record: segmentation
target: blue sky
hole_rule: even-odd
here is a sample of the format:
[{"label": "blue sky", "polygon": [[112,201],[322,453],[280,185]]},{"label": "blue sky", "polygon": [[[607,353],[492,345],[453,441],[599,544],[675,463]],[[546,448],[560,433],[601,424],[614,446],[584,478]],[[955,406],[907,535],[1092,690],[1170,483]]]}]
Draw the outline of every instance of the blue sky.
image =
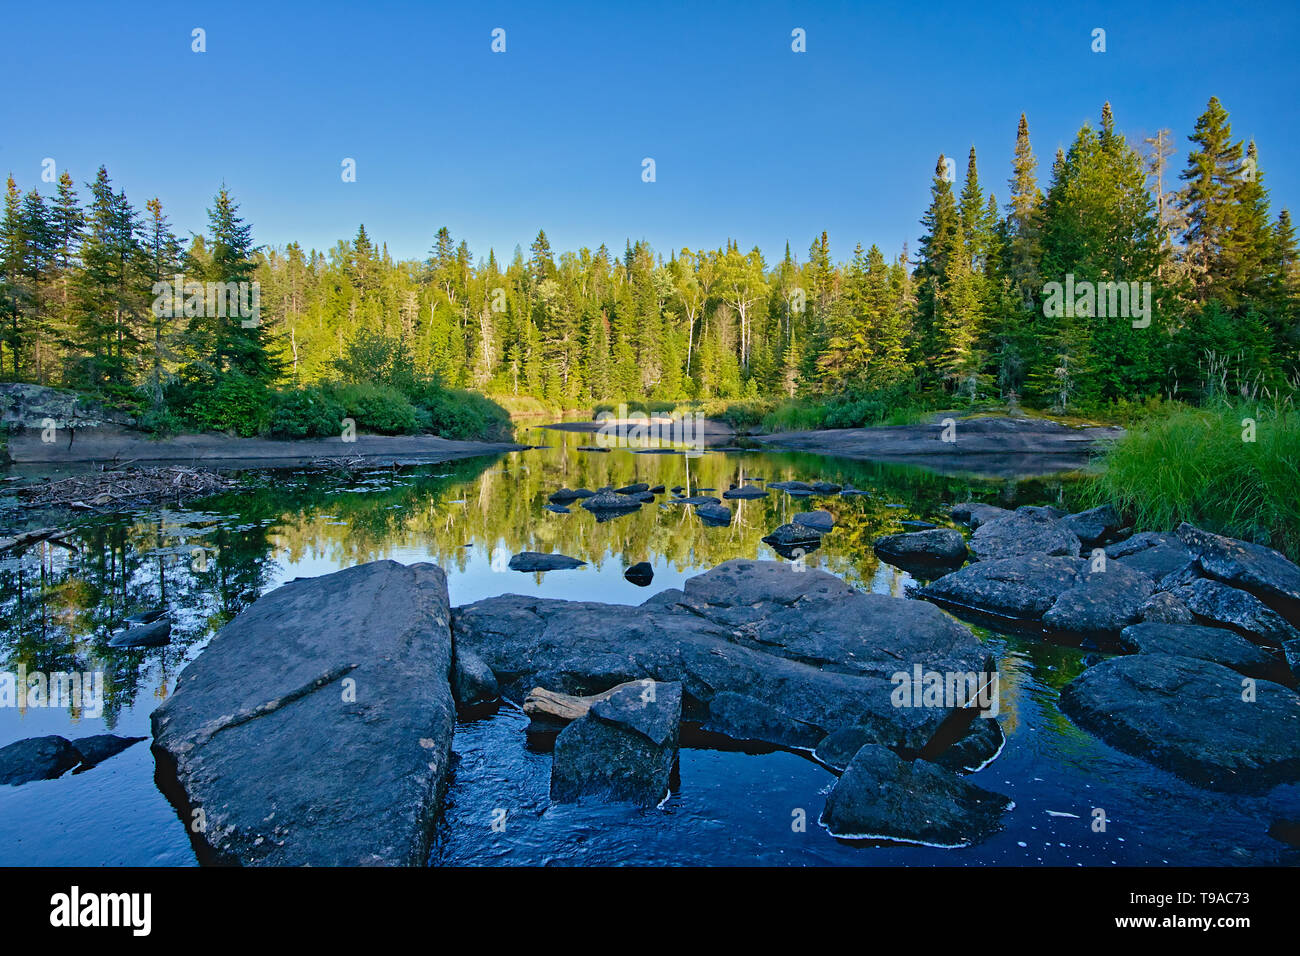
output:
[{"label": "blue sky", "polygon": [[[11,3],[6,12],[6,95],[0,105],[0,173],[12,171],[23,190],[37,185],[45,156],[85,184],[101,162],[139,208],[155,194],[182,235],[206,227],[205,207],[222,181],[233,190],[260,243],[327,248],[362,223],[399,258],[424,256],[443,223],[479,257],[492,245],[504,259],[544,227],[557,251],[645,237],[658,251],[719,246],[729,237],[778,257],[787,239],[802,260],[813,237],[826,229],[837,260],[874,241],[890,256],[907,240],[914,251],[936,156],[955,153],[960,171],[975,144],[983,183],[1004,203],[1017,119],[1024,110],[1044,181],[1054,153],[1110,99],[1120,127],[1132,140],[1169,126],[1183,156],[1187,133],[1212,94],[1225,102],[1237,137],[1256,139],[1275,211],[1300,201],[1300,111],[1295,104],[1300,4],[1147,3],[881,3],[340,3]],[[206,29],[207,53],[191,52],[192,28]],[[491,30],[506,29],[506,53],[491,53]],[[343,158],[357,160],[357,182],[340,181]],[[806,30],[807,53],[791,52],[793,28]],[[643,157],[655,159],[657,182],[641,182]],[[1095,27],[1106,29],[1106,53],[1090,50]]]}]

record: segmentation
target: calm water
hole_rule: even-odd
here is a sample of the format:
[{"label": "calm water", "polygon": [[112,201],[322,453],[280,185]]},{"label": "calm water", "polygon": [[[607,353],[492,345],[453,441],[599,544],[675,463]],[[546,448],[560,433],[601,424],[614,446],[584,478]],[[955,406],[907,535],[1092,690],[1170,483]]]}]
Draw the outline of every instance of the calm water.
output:
[{"label": "calm water", "polygon": [[[377,559],[436,562],[447,570],[453,605],[510,592],[635,604],[731,557],[776,557],[759,539],[795,512],[823,506],[836,514],[838,527],[806,561],[862,588],[902,596],[912,579],[875,559],[870,542],[910,518],[947,524],[947,504],[976,496],[1003,504],[1072,503],[1069,482],[992,483],[797,453],[709,452],[699,456],[577,452],[592,437],[531,428],[520,439],[546,448],[439,465],[331,476],[292,471],[258,474],[255,489],[208,500],[198,510],[160,510],[85,519],[72,539],[76,552],[46,543],[0,563],[0,670],[106,672],[106,707],[99,718],[55,709],[0,709],[0,746],[30,736],[149,735],[149,716],[213,633],[258,594],[286,582]],[[1005,750],[971,779],[1016,801],[1002,832],[979,846],[957,850],[856,844],[832,839],[816,824],[834,775],[797,753],[683,748],[673,796],[657,811],[605,805],[549,805],[549,754],[528,749],[523,714],[506,706],[494,717],[459,724],[453,745],[458,761],[433,859],[450,864],[638,863],[715,864],[972,865],[1255,864],[1300,862],[1300,852],[1269,839],[1262,801],[1201,791],[1079,732],[1056,708],[1058,689],[1085,667],[1087,652],[979,630],[999,658]],[[146,740],[86,772],[0,789],[0,864],[191,865],[196,861],[183,825],[154,784],[154,762]],[[873,492],[871,497],[794,499],[776,492],[767,500],[730,502],[736,515],[730,528],[704,528],[686,507],[646,505],[641,512],[600,523],[580,507],[562,516],[543,511],[547,494],[561,486],[595,488],[638,481],[720,491],[746,478],[832,480]],[[109,650],[107,640],[124,615],[165,603],[176,623],[170,647],[135,651]],[[504,570],[505,559],[521,550],[557,551],[589,561],[586,568],[535,575]],[[624,581],[626,566],[650,560],[656,576],[648,589]],[[1091,811],[1106,809],[1107,832],[1091,832]],[[808,821],[802,833],[791,825],[800,810]],[[491,827],[505,810],[504,831]]]}]

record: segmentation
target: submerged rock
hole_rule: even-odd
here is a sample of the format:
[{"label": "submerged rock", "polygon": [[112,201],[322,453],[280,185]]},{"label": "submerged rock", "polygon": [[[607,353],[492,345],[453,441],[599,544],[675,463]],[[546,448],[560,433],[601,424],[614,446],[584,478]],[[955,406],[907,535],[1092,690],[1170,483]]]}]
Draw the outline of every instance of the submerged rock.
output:
[{"label": "submerged rock", "polygon": [[725,499],[756,499],[768,497],[768,492],[764,489],[756,487],[752,485],[745,485],[740,487],[727,490],[721,495]]},{"label": "submerged rock", "polygon": [[1160,653],[1141,653],[1107,660],[1084,671],[1061,692],[1061,710],[1076,723],[1118,749],[1156,764],[1194,783],[1217,790],[1258,792],[1280,783],[1300,780],[1300,695],[1272,681],[1256,680],[1253,699],[1248,699],[1241,674],[1215,662]]},{"label": "submerged rock", "polygon": [[0,749],[0,785],[19,785],[33,781],[55,778],[82,762],[82,755],[70,741],[56,734],[19,740]]},{"label": "submerged rock", "polygon": [[754,740],[797,749],[811,750],[825,734],[821,729],[797,718],[776,706],[739,693],[724,691],[715,695],[709,704],[709,716],[702,728],[741,741]]},{"label": "submerged rock", "polygon": [[549,495],[548,500],[551,504],[562,505],[570,503],[583,497],[578,491],[565,488],[561,489]]},{"label": "submerged rock", "polygon": [[815,493],[821,495],[833,495],[839,493],[842,486],[831,482],[819,481],[811,484],[811,490]]},{"label": "submerged rock", "polygon": [[603,490],[582,501],[582,507],[598,515],[605,515],[609,516],[640,510],[642,502],[633,497],[608,490]]},{"label": "submerged rock", "polygon": [[558,514],[570,514],[570,509],[561,505],[549,504],[544,506],[545,510]]},{"label": "submerged rock", "polygon": [[197,808],[205,812],[205,831],[192,835],[203,859],[257,865],[422,865],[427,861],[432,829],[446,784],[455,711],[449,679],[452,650],[445,574],[433,564],[402,565],[385,559],[310,579],[298,579],[272,591],[222,628],[180,677],[174,695],[152,714],[154,745],[165,790],[186,822]]},{"label": "submerged rock", "polygon": [[551,797],[558,802],[572,802],[588,795],[629,802],[645,807],[656,806],[666,797],[677,754],[682,701],[680,684],[646,681],[630,685],[591,706],[589,713],[566,726],[556,738],[551,779]]},{"label": "submerged rock", "polygon": [[987,791],[924,759],[906,762],[884,747],[870,743],[859,750],[829,794],[820,822],[832,835],[841,838],[897,841],[943,847],[961,847],[980,843],[1001,828],[1001,815],[1015,806],[1006,796]]},{"label": "submerged rock", "polygon": [[587,563],[578,559],[560,554],[547,554],[535,552],[522,552],[511,557],[508,566],[511,570],[532,572],[571,569],[583,566]]},{"label": "submerged rock", "polygon": [[614,489],[614,493],[629,496],[638,494],[648,492],[650,486],[646,483],[636,483],[619,488]]},{"label": "submerged rock", "polygon": [[821,542],[822,532],[810,527],[794,523],[788,523],[780,526],[760,540],[770,545],[788,548],[815,546],[819,546]]},{"label": "submerged rock", "polygon": [[990,504],[975,502],[963,502],[953,506],[950,511],[950,516],[955,520],[967,525],[974,531],[982,524],[1014,513]]}]

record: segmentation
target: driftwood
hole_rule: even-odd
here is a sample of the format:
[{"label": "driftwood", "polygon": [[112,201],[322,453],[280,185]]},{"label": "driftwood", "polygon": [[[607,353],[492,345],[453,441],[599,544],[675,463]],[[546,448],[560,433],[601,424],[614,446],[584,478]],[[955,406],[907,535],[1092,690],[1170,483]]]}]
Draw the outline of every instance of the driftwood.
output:
[{"label": "driftwood", "polygon": [[574,696],[537,687],[530,691],[525,700],[523,707],[524,712],[535,721],[568,723],[586,715],[593,704],[609,697],[622,688],[633,685],[643,686],[645,681],[634,681],[621,684],[595,695],[585,696]]},{"label": "driftwood", "polygon": [[135,502],[153,503],[180,502],[234,489],[238,483],[215,473],[178,466],[155,468],[132,468],[75,475],[55,482],[18,489],[17,494],[31,505],[68,507],[78,510],[88,510]]}]

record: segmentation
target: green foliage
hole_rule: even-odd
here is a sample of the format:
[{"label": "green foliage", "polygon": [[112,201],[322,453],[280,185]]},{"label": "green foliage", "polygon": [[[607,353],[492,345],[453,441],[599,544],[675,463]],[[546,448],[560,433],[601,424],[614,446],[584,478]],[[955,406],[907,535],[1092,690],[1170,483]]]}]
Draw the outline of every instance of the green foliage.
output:
[{"label": "green foliage", "polygon": [[[1116,506],[1135,529],[1167,531],[1184,521],[1231,536],[1270,545],[1295,560],[1300,559],[1300,416],[1290,398],[1261,402],[1220,402],[1202,409],[1171,402],[1153,416],[1140,421],[1103,454],[1103,470],[1085,490],[1085,498],[1093,505],[1110,502]],[[1253,441],[1242,439],[1251,437],[1246,420],[1255,422]]]},{"label": "green foliage", "polygon": [[391,386],[369,383],[340,384],[331,388],[330,395],[355,422],[358,430],[377,432],[383,434],[410,434],[419,431],[421,423],[416,408],[399,390]]},{"label": "green foliage", "polygon": [[196,431],[213,431],[233,433],[241,437],[251,437],[262,433],[269,423],[271,407],[268,391],[261,382],[234,373],[215,380],[212,376],[185,377],[170,385],[165,395],[170,413],[184,423],[186,428]]},{"label": "green foliage", "polygon": [[500,405],[481,395],[466,390],[441,388],[435,385],[428,385],[418,392],[415,399],[422,427],[441,437],[456,440],[509,440],[512,433],[512,424],[509,414]]},{"label": "green foliage", "polygon": [[304,388],[278,392],[273,396],[269,425],[271,435],[276,438],[291,439],[326,437],[338,437],[343,427],[342,421],[347,415],[346,408],[324,390],[317,388]]}]

